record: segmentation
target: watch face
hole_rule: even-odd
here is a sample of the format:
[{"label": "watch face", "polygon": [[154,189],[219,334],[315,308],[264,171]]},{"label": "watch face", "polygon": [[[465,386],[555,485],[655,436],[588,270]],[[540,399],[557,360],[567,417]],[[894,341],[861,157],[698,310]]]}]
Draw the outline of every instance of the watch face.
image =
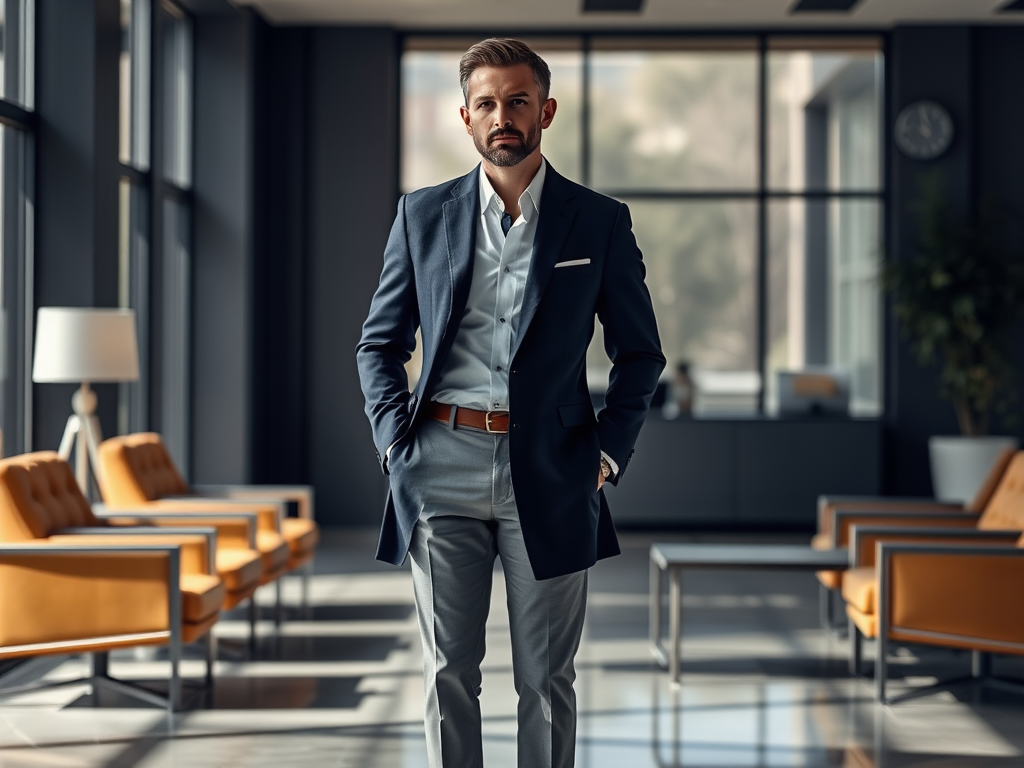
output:
[{"label": "watch face", "polygon": [[895,126],[895,139],[899,148],[909,157],[924,160],[936,158],[949,148],[953,137],[953,123],[948,111],[939,104],[929,101],[919,101],[906,106],[898,115]]}]

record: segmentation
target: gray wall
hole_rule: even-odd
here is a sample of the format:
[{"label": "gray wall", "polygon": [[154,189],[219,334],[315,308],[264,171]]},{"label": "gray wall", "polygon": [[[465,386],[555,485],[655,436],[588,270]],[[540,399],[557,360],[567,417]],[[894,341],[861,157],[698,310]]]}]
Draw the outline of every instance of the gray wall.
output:
[{"label": "gray wall", "polygon": [[[929,162],[914,161],[890,146],[890,234],[888,252],[890,258],[905,258],[913,252],[918,235],[918,222],[912,206],[920,197],[921,176],[936,169],[942,171],[953,214],[967,216],[979,195],[991,194],[998,205],[1019,218],[1024,208],[1024,186],[1019,182],[1024,172],[1024,152],[1012,126],[1018,125],[1024,110],[1024,85],[1020,77],[1024,36],[1024,28],[910,27],[893,31],[889,61],[890,91],[890,120],[886,136],[901,107],[919,99],[934,99],[948,108],[955,125],[955,140],[946,155]],[[938,368],[919,368],[894,322],[888,324],[885,484],[887,492],[917,495],[931,492],[926,441],[930,435],[959,433],[951,403],[937,397]],[[1020,326],[1013,337],[1018,371],[1024,368],[1024,335]],[[1008,244],[1015,245],[1020,258],[1024,258],[1019,229],[1007,229]],[[995,425],[1000,432],[1019,432],[1020,425]]]},{"label": "gray wall", "polygon": [[376,461],[356,371],[354,350],[379,276],[383,250],[397,205],[398,41],[395,32],[378,29],[319,29],[311,31],[308,41],[307,199],[309,332],[306,391],[308,404],[309,478],[317,487],[318,515],[330,524],[362,525],[379,523],[386,486]]},{"label": "gray wall", "polygon": [[196,482],[245,482],[250,479],[251,393],[253,376],[251,335],[253,326],[252,281],[253,70],[251,56],[255,20],[251,12],[197,17],[195,25],[195,93],[193,298],[192,480]]}]

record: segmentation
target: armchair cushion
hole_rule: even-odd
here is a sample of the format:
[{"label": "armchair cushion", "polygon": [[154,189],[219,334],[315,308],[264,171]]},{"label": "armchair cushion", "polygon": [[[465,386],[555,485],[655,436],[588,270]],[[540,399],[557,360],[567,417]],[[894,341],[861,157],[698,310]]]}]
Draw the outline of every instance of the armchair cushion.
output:
[{"label": "armchair cushion", "polygon": [[187,574],[180,577],[182,597],[182,617],[184,622],[193,623],[199,623],[212,616],[216,616],[225,600],[226,592],[223,582],[216,576],[201,574]]},{"label": "armchair cushion", "polygon": [[258,530],[256,534],[257,549],[260,554],[263,565],[263,576],[262,583],[266,583],[280,575],[287,566],[289,557],[289,548],[283,537],[275,531]]},{"label": "armchair cushion", "polygon": [[189,492],[188,485],[178,471],[170,455],[159,436],[153,433],[141,433],[108,439],[99,446],[99,461],[102,467],[101,482],[103,497],[112,507],[121,507],[143,504],[166,496],[183,495]]},{"label": "armchair cushion", "polygon": [[1011,460],[1002,478],[978,522],[978,528],[986,530],[1024,530],[1024,451],[1018,451]]},{"label": "armchair cushion", "polygon": [[876,609],[876,598],[877,592],[876,569],[872,567],[852,568],[846,572],[842,587],[842,593],[844,600],[858,611],[865,614],[874,614]]},{"label": "armchair cushion", "polygon": [[232,548],[219,548],[215,555],[217,571],[229,592],[237,592],[246,590],[252,587],[258,586],[262,569],[261,556],[253,550]]},{"label": "armchair cushion", "polygon": [[296,517],[282,519],[281,524],[281,532],[288,546],[290,557],[293,560],[312,553],[319,541],[319,527],[312,519]]},{"label": "armchair cushion", "polygon": [[55,530],[68,527],[91,527],[99,524],[81,493],[69,465],[54,452],[46,451],[11,457],[0,462],[0,541],[10,543],[24,542],[47,537]]}]

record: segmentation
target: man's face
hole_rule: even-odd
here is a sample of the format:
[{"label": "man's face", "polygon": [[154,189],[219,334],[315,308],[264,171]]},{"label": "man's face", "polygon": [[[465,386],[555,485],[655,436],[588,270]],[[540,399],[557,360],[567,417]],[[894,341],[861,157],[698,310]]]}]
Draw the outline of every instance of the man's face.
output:
[{"label": "man's face", "polygon": [[467,106],[461,108],[461,115],[479,153],[493,165],[505,167],[517,165],[539,149],[542,130],[551,124],[557,104],[552,98],[542,101],[539,87],[528,64],[521,64],[507,68],[480,67],[473,72],[468,81]]}]

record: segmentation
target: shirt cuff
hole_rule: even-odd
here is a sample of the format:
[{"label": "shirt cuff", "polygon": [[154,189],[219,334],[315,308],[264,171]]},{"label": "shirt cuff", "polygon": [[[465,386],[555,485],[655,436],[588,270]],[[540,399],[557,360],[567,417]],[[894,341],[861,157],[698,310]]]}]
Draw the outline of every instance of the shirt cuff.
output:
[{"label": "shirt cuff", "polygon": [[388,446],[385,452],[383,462],[383,469],[387,470],[389,462],[391,452],[393,448],[400,440],[396,440]]},{"label": "shirt cuff", "polygon": [[611,477],[614,477],[618,475],[619,469],[617,463],[605,452],[601,450],[601,457],[607,461],[611,469]]}]

